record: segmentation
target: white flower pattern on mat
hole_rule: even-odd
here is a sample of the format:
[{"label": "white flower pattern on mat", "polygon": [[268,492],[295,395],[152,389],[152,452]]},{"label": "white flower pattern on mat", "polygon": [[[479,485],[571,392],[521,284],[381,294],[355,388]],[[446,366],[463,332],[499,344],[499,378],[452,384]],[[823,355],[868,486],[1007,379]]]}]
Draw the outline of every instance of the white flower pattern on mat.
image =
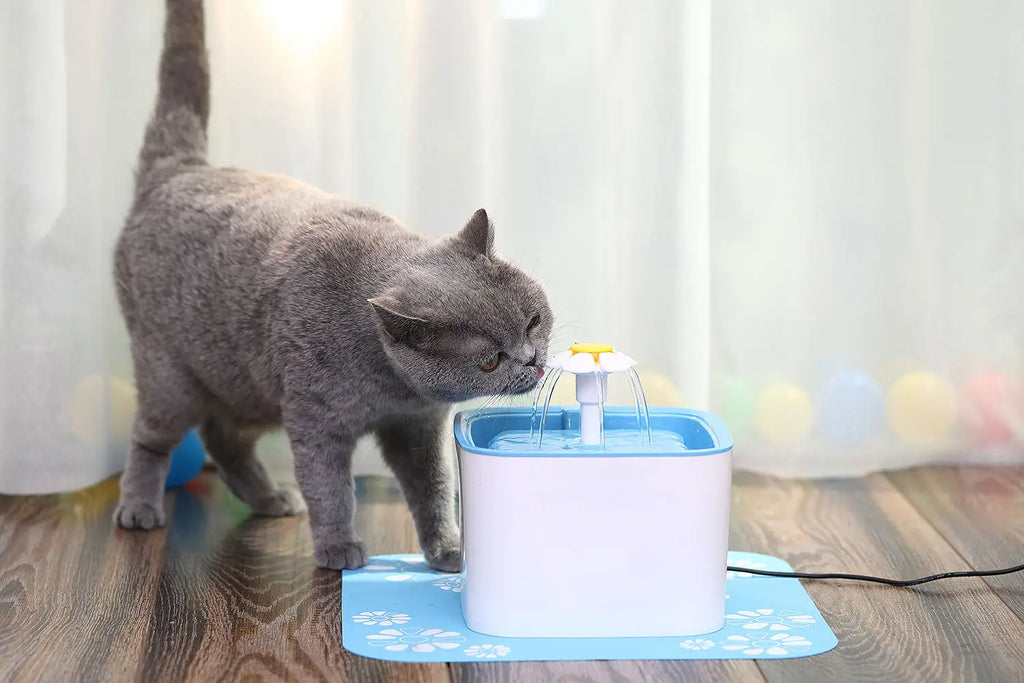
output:
[{"label": "white flower pattern on mat", "polygon": [[700,638],[688,639],[681,642],[679,647],[689,650],[706,650],[711,648],[715,645],[714,641]]},{"label": "white flower pattern on mat", "polygon": [[470,657],[481,659],[493,659],[506,656],[511,652],[510,648],[502,645],[497,645],[487,643],[479,645],[474,645],[464,650],[464,654]]},{"label": "white flower pattern on mat", "polygon": [[[734,560],[729,559],[728,564],[731,566],[754,569],[764,569],[767,565],[761,562],[755,560],[744,558]],[[726,574],[727,579],[749,578],[755,575],[745,572],[737,572],[729,570]]]},{"label": "white flower pattern on mat", "polygon": [[450,591],[454,593],[461,593],[464,587],[464,578],[461,576],[453,576],[451,577],[445,577],[434,582],[433,585],[443,590]]},{"label": "white flower pattern on mat", "polygon": [[813,616],[789,610],[777,610],[764,608],[755,610],[741,610],[735,613],[726,615],[726,624],[734,626],[739,626],[747,630],[787,631],[796,628],[804,628],[817,622]]},{"label": "white flower pattern on mat", "polygon": [[388,572],[383,578],[388,581],[407,581],[413,579],[415,574],[436,574],[421,557],[413,556],[408,556],[400,560],[390,559],[379,559],[370,564],[364,566],[362,570],[368,572]]},{"label": "white flower pattern on mat", "polygon": [[719,642],[723,649],[731,651],[740,650],[744,655],[753,656],[782,656],[804,653],[812,646],[811,642],[801,636],[778,633],[773,635],[761,634],[753,634],[749,637],[744,635],[732,635]]},{"label": "white flower pattern on mat", "polygon": [[380,646],[389,651],[403,651],[408,649],[420,653],[429,653],[434,652],[438,649],[446,650],[456,648],[467,639],[458,632],[441,630],[443,629],[404,628],[400,629],[385,629],[376,634],[367,635],[367,640],[371,646]]},{"label": "white flower pattern on mat", "polygon": [[407,623],[412,618],[408,614],[392,611],[365,611],[353,616],[353,622],[369,626],[379,625],[384,626],[401,625]]}]

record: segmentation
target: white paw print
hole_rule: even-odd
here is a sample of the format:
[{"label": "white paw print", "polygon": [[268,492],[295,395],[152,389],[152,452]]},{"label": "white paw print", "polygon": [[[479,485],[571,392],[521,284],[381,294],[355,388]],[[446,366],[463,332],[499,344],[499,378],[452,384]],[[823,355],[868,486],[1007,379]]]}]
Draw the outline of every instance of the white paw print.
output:
[{"label": "white paw print", "polygon": [[681,642],[679,646],[684,649],[693,650],[706,650],[711,648],[715,645],[714,641],[700,638],[688,639]]},{"label": "white paw print", "polygon": [[410,615],[403,613],[391,611],[365,611],[353,616],[353,621],[360,624],[370,626],[378,625],[383,626],[401,625],[407,623],[411,619]]},{"label": "white paw print", "polygon": [[471,646],[463,652],[468,656],[480,659],[493,659],[506,656],[510,653],[510,648],[502,645],[495,645],[487,643],[485,644]]},{"label": "white paw print", "polygon": [[[745,558],[735,560],[729,559],[728,564],[735,567],[755,569],[764,569],[767,565],[761,562]],[[745,572],[730,571],[726,571],[726,579],[748,578],[755,575]]]},{"label": "white paw print", "polygon": [[724,650],[740,650],[744,655],[755,656],[763,655],[774,656],[782,656],[806,652],[813,644],[801,636],[778,633],[773,635],[763,634],[753,634],[749,637],[744,635],[732,635],[719,643]]},{"label": "white paw print", "polygon": [[747,630],[786,631],[796,628],[804,628],[817,622],[813,616],[789,610],[759,609],[755,610],[741,610],[735,613],[726,615],[726,624],[734,626],[738,625]]},{"label": "white paw print", "polygon": [[370,646],[381,646],[390,651],[403,651],[407,649],[421,653],[429,653],[439,649],[454,649],[467,639],[458,632],[446,631],[441,629],[404,628],[400,629],[385,629],[376,634],[367,635]]},{"label": "white paw print", "polygon": [[464,586],[464,578],[461,576],[453,576],[451,577],[445,577],[434,582],[433,585],[443,590],[450,591],[454,593],[462,593]]},{"label": "white paw print", "polygon": [[362,571],[367,572],[382,573],[384,580],[398,582],[412,580],[419,574],[436,574],[421,556],[406,556],[400,559],[386,559],[376,560],[371,564],[363,566]]}]

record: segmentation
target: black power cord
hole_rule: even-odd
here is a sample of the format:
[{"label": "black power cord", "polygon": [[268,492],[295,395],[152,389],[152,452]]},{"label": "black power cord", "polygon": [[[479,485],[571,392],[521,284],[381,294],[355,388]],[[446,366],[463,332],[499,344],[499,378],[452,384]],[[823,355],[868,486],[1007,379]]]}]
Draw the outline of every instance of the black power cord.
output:
[{"label": "black power cord", "polygon": [[830,579],[853,580],[878,583],[898,587],[909,587],[948,578],[983,577],[1003,575],[1024,571],[1024,564],[1003,569],[976,571],[960,571],[948,572],[907,580],[901,580],[856,574],[836,573],[812,573],[771,571],[741,567],[727,566],[729,571],[763,576],[819,580],[824,579]]}]

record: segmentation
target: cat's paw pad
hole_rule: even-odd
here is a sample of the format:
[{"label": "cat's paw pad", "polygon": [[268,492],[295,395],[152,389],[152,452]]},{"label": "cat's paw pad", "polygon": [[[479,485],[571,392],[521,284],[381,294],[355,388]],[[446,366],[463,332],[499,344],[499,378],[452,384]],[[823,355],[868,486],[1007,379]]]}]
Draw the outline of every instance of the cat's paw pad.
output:
[{"label": "cat's paw pad", "polygon": [[428,554],[427,559],[428,563],[433,569],[444,572],[457,573],[461,571],[462,565],[462,555],[460,546],[442,548],[437,554]]},{"label": "cat's paw pad", "polygon": [[314,559],[317,566],[328,569],[340,570],[345,569],[357,569],[365,565],[368,559],[367,551],[363,542],[357,540],[349,542],[328,544],[314,549]]},{"label": "cat's paw pad", "polygon": [[116,524],[126,529],[140,529],[147,530],[165,526],[165,513],[161,506],[139,501],[121,501],[115,509],[113,520]]},{"label": "cat's paw pad", "polygon": [[306,504],[300,493],[296,490],[291,488],[281,488],[255,502],[251,507],[253,514],[260,516],[269,516],[273,517],[297,515],[306,511]]}]

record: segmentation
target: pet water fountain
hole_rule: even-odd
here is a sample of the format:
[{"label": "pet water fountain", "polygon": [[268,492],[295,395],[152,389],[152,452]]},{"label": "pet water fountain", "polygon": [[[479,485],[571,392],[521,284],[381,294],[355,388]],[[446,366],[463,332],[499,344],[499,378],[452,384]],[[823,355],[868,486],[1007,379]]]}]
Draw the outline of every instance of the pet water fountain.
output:
[{"label": "pet water fountain", "polygon": [[[498,637],[619,637],[695,635],[719,630],[724,624],[732,439],[724,424],[710,413],[671,407],[647,407],[633,360],[608,345],[578,344],[551,359],[547,375],[535,394],[533,407],[489,408],[460,412],[454,420],[460,467],[465,586],[461,595],[466,624],[475,631]],[[634,406],[605,406],[609,376],[622,373],[630,381],[635,397]],[[555,384],[566,373],[575,375],[577,407],[551,407]]]}]

